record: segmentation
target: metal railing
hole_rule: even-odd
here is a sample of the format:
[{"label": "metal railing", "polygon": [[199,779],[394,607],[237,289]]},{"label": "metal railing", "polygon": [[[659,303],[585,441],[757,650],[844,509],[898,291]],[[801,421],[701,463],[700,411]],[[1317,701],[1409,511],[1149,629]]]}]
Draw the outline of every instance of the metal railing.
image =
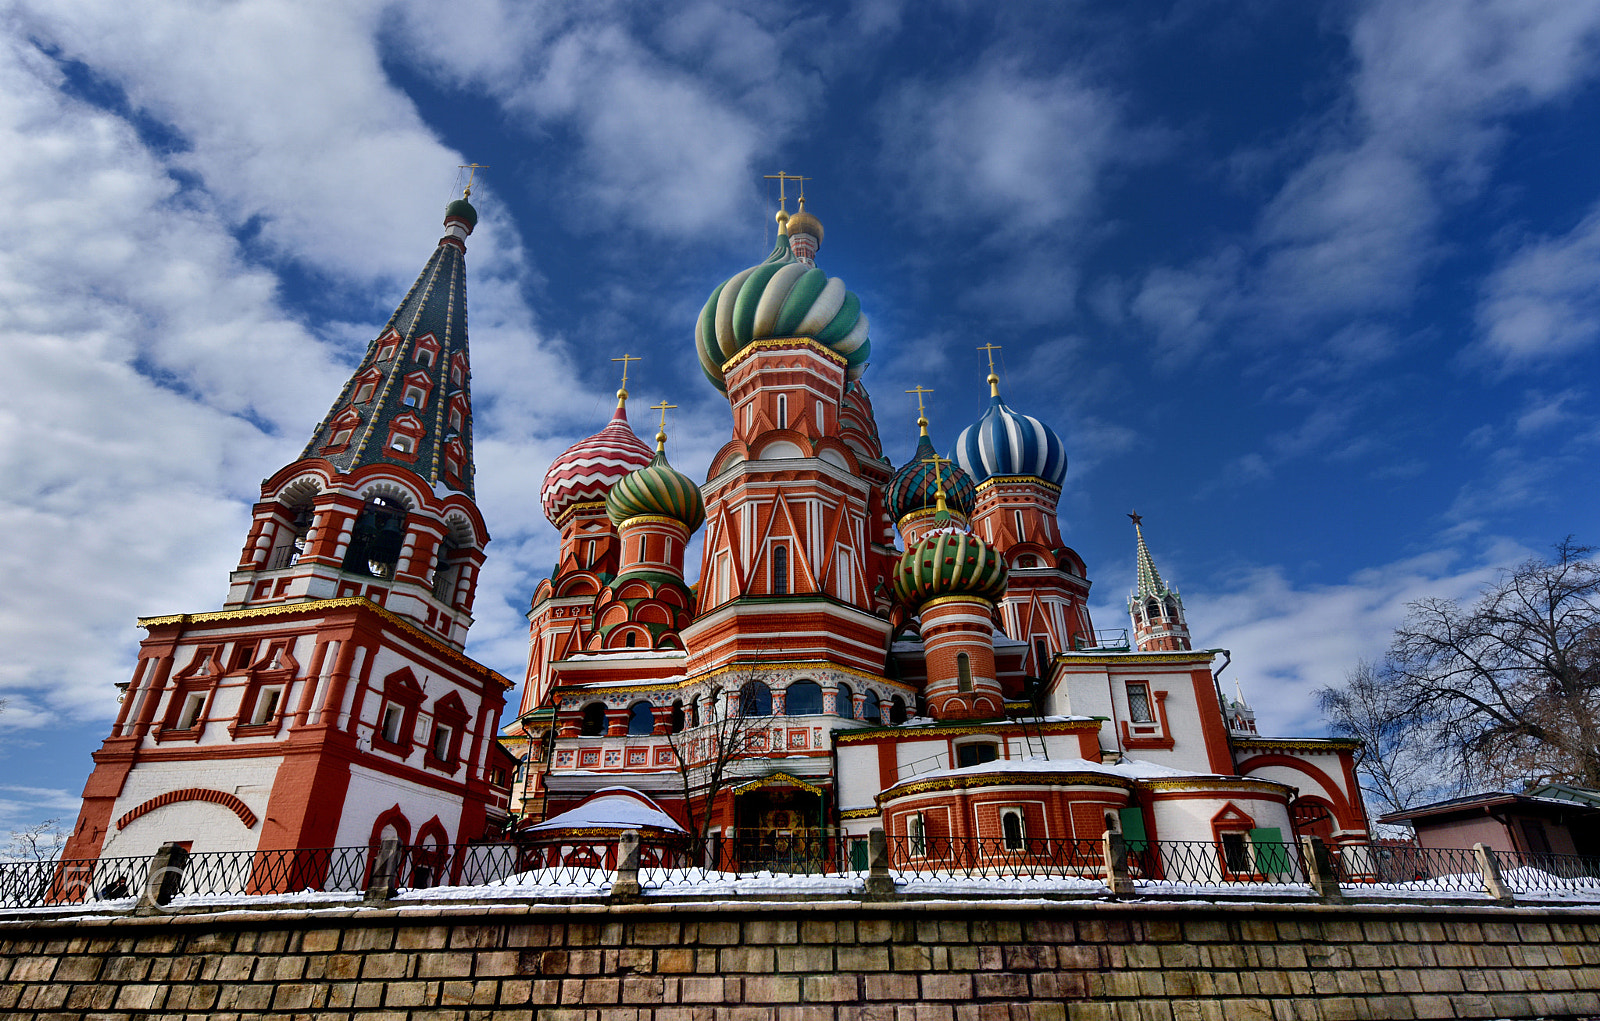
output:
[{"label": "metal railing", "polygon": [[[219,899],[267,897],[322,899],[420,899],[481,896],[544,898],[601,896],[636,890],[642,894],[703,893],[712,888],[795,894],[872,892],[874,880],[905,893],[931,892],[943,884],[958,884],[963,894],[1025,890],[1092,896],[1208,896],[1232,893],[1406,899],[1469,898],[1600,901],[1600,858],[1372,844],[1330,846],[1232,840],[1190,842],[1065,838],[961,838],[925,835],[884,837],[828,831],[779,833],[739,832],[714,834],[701,846],[684,842],[637,845],[636,859],[611,837],[535,846],[503,843],[184,853],[170,845],[155,856],[72,861],[0,862],[0,909],[68,907],[201,906]],[[1108,847],[1122,860],[1106,863]]]}]

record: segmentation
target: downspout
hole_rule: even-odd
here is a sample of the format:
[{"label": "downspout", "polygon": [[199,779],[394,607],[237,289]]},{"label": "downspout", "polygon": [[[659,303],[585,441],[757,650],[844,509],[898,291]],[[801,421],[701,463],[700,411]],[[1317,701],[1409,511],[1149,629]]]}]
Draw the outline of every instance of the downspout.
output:
[{"label": "downspout", "polygon": [[1205,650],[1212,653],[1221,653],[1224,657],[1224,662],[1212,675],[1220,713],[1222,714],[1225,734],[1230,755],[1230,759],[1236,771],[1238,767],[1238,758],[1231,725],[1228,719],[1220,683],[1220,676],[1231,663],[1231,650],[1223,649]]}]

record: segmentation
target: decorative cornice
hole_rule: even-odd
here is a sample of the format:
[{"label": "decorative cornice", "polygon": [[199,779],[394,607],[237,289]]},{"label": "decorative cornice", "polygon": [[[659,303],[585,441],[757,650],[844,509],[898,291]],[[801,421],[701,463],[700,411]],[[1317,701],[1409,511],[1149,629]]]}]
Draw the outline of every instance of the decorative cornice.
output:
[{"label": "decorative cornice", "polygon": [[903,797],[938,791],[1003,786],[1036,786],[1043,784],[1062,786],[1104,786],[1130,791],[1134,789],[1134,781],[1110,774],[1082,771],[1063,771],[1041,770],[1037,772],[1020,773],[1012,772],[940,777],[893,787],[875,796],[879,805]]},{"label": "decorative cornice", "polygon": [[315,614],[347,609],[371,612],[410,635],[444,656],[500,682],[503,690],[511,688],[514,684],[496,671],[481,664],[362,595],[249,608],[163,616],[137,618],[137,626],[147,630],[160,626],[218,623],[222,622]]},{"label": "decorative cornice", "polygon": [[635,525],[662,524],[673,526],[675,529],[686,533],[690,531],[685,523],[669,516],[656,514],[640,514],[625,519],[615,527],[619,530]]},{"label": "decorative cornice", "polygon": [[877,808],[866,808],[864,809],[857,809],[845,810],[840,812],[840,818],[844,820],[869,819],[880,817],[881,813]]},{"label": "decorative cornice", "polygon": [[1062,487],[1051,483],[1037,476],[1025,475],[997,475],[989,477],[977,485],[977,492],[982,492],[996,485],[1015,484],[1037,485],[1057,494],[1061,493]]},{"label": "decorative cornice", "polygon": [[930,609],[944,604],[956,602],[969,603],[977,603],[988,607],[992,613],[995,603],[981,596],[976,595],[956,594],[936,597],[927,601],[921,605],[920,612],[925,612]]},{"label": "decorative cornice", "polygon": [[522,837],[534,843],[557,841],[573,837],[594,837],[619,838],[622,832],[629,829],[650,832],[676,838],[687,839],[688,834],[649,824],[628,824],[613,828],[595,827],[556,828],[536,831],[523,831]]},{"label": "decorative cornice", "polygon": [[1289,789],[1289,785],[1263,779],[1227,778],[1198,776],[1183,778],[1144,779],[1138,781],[1140,786],[1154,792],[1175,791],[1209,790],[1277,794]]},{"label": "decorative cornice", "polygon": [[1282,751],[1328,751],[1359,748],[1362,744],[1360,740],[1352,738],[1296,739],[1282,739],[1247,737],[1234,739],[1236,746],[1243,748]]},{"label": "decorative cornice", "polygon": [[560,512],[552,523],[559,529],[563,527],[571,517],[581,510],[588,509],[597,510],[601,515],[605,511],[605,500],[597,501],[586,501],[570,504]]},{"label": "decorative cornice", "polygon": [[842,367],[848,366],[848,359],[835,353],[812,339],[803,337],[778,337],[753,340],[746,344],[736,353],[721,365],[721,372],[725,378],[732,368],[740,362],[757,351],[778,348],[807,348]]},{"label": "decorative cornice", "polygon": [[1215,658],[1217,650],[1198,649],[1177,651],[1151,651],[1135,653],[1110,653],[1072,650],[1055,653],[1056,662],[1068,663],[1166,664],[1186,660],[1210,660]]},{"label": "decorative cornice", "polygon": [[[1027,726],[1018,720],[1005,720],[986,725],[960,725],[908,728],[901,726],[891,726],[872,729],[834,733],[834,743],[870,743],[875,739],[881,739],[887,736],[899,736],[909,740],[913,736],[933,735],[938,736],[959,736],[977,734],[993,735],[1002,728],[1009,725],[1020,730]],[[1038,731],[1044,733],[1069,733],[1081,730],[1099,730],[1102,721],[1095,719],[1081,720],[1049,721],[1037,725]]]},{"label": "decorative cornice", "polygon": [[814,785],[783,771],[778,772],[731,787],[731,793],[736,794],[774,786],[788,786],[800,788],[810,793],[820,796],[824,793],[821,787]]}]

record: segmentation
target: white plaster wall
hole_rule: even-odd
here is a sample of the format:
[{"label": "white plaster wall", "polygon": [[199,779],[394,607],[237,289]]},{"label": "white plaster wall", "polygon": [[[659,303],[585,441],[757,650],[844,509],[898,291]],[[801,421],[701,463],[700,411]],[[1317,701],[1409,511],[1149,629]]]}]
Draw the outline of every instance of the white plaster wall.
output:
[{"label": "white plaster wall", "polygon": [[841,810],[874,807],[874,797],[879,793],[878,747],[871,744],[838,745],[838,774],[836,778],[838,803]]},{"label": "white plaster wall", "polygon": [[415,841],[426,821],[437,815],[451,843],[459,839],[461,800],[454,795],[430,790],[363,766],[353,765],[335,846],[363,846],[368,843],[376,818],[398,804],[411,826],[410,838]]},{"label": "white plaster wall", "polygon": [[1253,819],[1256,827],[1276,827],[1282,830],[1284,841],[1293,840],[1293,829],[1285,806],[1269,798],[1244,792],[1233,794],[1219,794],[1215,797],[1155,801],[1153,807],[1156,829],[1155,838],[1162,841],[1211,841],[1215,840],[1211,822],[1230,802]]},{"label": "white plaster wall", "polygon": [[[128,777],[124,789],[115,802],[111,818],[112,827],[101,850],[103,858],[153,853],[164,842],[194,840],[192,850],[253,850],[258,845],[262,823],[281,759],[280,755],[246,759],[231,759],[196,762],[142,762]],[[228,808],[206,802],[181,802],[151,811],[119,832],[114,824],[124,813],[163,793],[188,788],[212,789],[235,795],[258,817],[255,827],[247,830],[236,814]]]},{"label": "white plaster wall", "polygon": [[[1298,789],[1302,796],[1319,796],[1335,804],[1339,798],[1344,798],[1345,792],[1340,788],[1337,799],[1321,784],[1305,773],[1287,766],[1273,765],[1252,769],[1249,775],[1285,784]],[[1324,772],[1330,772],[1339,768],[1336,760],[1329,763],[1316,763]]]}]

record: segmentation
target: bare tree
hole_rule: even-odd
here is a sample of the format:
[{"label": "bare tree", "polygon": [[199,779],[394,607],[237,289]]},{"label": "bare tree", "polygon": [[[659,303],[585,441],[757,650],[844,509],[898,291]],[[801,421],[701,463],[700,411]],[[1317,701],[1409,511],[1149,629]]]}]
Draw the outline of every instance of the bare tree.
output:
[{"label": "bare tree", "polygon": [[1408,618],[1394,636],[1384,674],[1393,684],[1393,713],[1420,726],[1439,748],[1448,749],[1467,785],[1559,780],[1600,789],[1600,568],[1594,563],[1594,547],[1580,545],[1570,536],[1555,545],[1552,559],[1532,559],[1503,574],[1469,608],[1446,599],[1426,599],[1410,604]]},{"label": "bare tree", "polygon": [[1346,676],[1343,686],[1321,688],[1317,693],[1320,706],[1337,734],[1361,741],[1355,764],[1369,808],[1380,814],[1401,810],[1457,793],[1458,785],[1454,771],[1443,767],[1445,759],[1425,724],[1412,714],[1385,667],[1362,660]]},{"label": "bare tree", "polygon": [[59,858],[65,846],[67,833],[59,827],[60,820],[52,818],[36,823],[29,827],[11,831],[6,845],[0,849],[0,861],[23,862],[49,862]]},{"label": "bare tree", "polygon": [[730,692],[713,689],[708,718],[669,736],[682,786],[685,808],[697,847],[706,847],[716,798],[731,780],[731,764],[746,755],[766,751],[761,745],[766,729],[766,714],[760,711],[753,685],[760,683],[753,675],[736,674],[730,677],[736,683],[743,681],[740,687]]}]

